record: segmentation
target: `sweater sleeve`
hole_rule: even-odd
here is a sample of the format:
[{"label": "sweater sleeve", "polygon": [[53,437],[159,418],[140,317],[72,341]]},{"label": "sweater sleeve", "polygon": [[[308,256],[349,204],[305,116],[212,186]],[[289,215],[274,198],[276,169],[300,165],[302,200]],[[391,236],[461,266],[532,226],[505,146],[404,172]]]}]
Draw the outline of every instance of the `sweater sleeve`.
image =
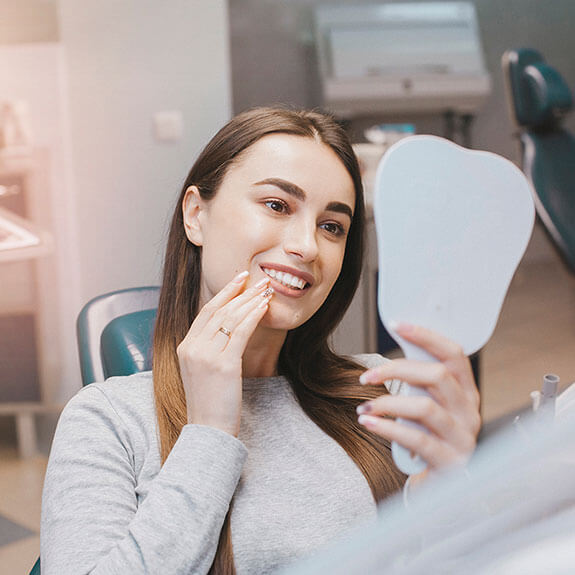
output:
[{"label": "sweater sleeve", "polygon": [[59,421],[52,448],[44,485],[41,536],[42,575],[124,574],[128,573],[199,574],[208,572],[214,557],[222,525],[238,482],[247,453],[245,446],[234,437],[213,428],[196,425],[186,425],[162,468],[152,481],[146,498],[138,504],[134,452],[128,429],[105,395],[97,389],[84,390],[69,403]]}]

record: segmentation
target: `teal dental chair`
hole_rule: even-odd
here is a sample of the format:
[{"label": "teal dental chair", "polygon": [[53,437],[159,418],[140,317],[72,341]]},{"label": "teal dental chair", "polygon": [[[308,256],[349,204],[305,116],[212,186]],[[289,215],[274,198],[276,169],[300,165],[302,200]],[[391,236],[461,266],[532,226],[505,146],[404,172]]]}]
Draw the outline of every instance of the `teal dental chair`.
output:
[{"label": "teal dental chair", "polygon": [[77,336],[83,386],[96,381],[101,381],[112,376],[127,375],[151,369],[151,351],[152,335],[159,295],[159,287],[142,287],[116,291],[94,298],[83,307],[77,321]]},{"label": "teal dental chair", "polygon": [[540,53],[532,49],[509,50],[501,58],[511,116],[518,132],[523,170],[533,187],[536,210],[541,221],[571,273],[575,273],[575,136],[562,126],[562,122],[574,105],[571,91],[560,73],[546,62]]},{"label": "teal dental chair", "polygon": [[[114,376],[127,375],[151,369],[152,337],[160,288],[153,286],[120,290],[99,296],[88,302],[80,312],[77,322],[77,335],[82,381],[83,386]],[[38,558],[29,575],[41,575],[40,559]]]}]

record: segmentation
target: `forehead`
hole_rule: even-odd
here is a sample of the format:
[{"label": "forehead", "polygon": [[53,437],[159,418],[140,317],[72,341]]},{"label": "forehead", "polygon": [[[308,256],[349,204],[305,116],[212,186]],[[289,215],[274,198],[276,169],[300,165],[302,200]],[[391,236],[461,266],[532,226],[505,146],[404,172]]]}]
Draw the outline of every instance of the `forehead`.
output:
[{"label": "forehead", "polygon": [[245,183],[249,185],[270,178],[280,178],[295,184],[304,190],[309,198],[317,196],[330,201],[339,201],[346,202],[353,208],[355,201],[355,188],[351,177],[342,161],[330,147],[322,142],[313,138],[284,134],[271,134],[260,139],[242,153],[226,174],[223,184],[232,181]]}]

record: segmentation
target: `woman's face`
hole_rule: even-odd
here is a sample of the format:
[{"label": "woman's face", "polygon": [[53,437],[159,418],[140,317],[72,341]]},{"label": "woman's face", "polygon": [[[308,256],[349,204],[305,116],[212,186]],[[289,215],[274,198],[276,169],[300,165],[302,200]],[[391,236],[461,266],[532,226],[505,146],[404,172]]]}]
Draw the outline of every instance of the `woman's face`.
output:
[{"label": "woman's face", "polygon": [[248,149],[228,171],[214,198],[208,202],[202,201],[195,187],[189,189],[184,202],[184,219],[188,236],[194,244],[202,246],[202,281],[201,304],[206,303],[238,273],[247,269],[250,273],[248,285],[252,285],[268,275],[275,292],[266,315],[260,325],[274,329],[289,330],[301,325],[317,311],[329,294],[340,272],[355,203],[355,192],[353,182],[344,165],[331,148],[311,138],[282,134],[273,134],[260,139]]}]

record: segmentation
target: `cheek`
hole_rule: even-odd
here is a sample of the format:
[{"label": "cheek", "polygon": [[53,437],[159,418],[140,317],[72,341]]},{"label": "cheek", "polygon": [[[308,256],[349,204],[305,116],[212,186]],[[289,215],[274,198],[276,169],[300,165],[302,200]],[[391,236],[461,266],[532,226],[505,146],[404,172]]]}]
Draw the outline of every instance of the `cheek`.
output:
[{"label": "cheek", "polygon": [[330,291],[340,274],[342,269],[345,252],[345,245],[343,246],[334,246],[327,256],[325,261],[326,263],[325,270],[326,268],[326,278],[330,286]]},{"label": "cheek", "polygon": [[216,233],[206,234],[204,244],[202,248],[202,274],[204,282],[211,292],[215,293],[224,287],[237,274],[247,269],[253,272],[252,261],[254,257],[274,247],[278,240],[278,227],[271,226],[259,218],[253,217],[249,218],[244,215],[237,215],[236,219],[227,226],[219,226]]}]

